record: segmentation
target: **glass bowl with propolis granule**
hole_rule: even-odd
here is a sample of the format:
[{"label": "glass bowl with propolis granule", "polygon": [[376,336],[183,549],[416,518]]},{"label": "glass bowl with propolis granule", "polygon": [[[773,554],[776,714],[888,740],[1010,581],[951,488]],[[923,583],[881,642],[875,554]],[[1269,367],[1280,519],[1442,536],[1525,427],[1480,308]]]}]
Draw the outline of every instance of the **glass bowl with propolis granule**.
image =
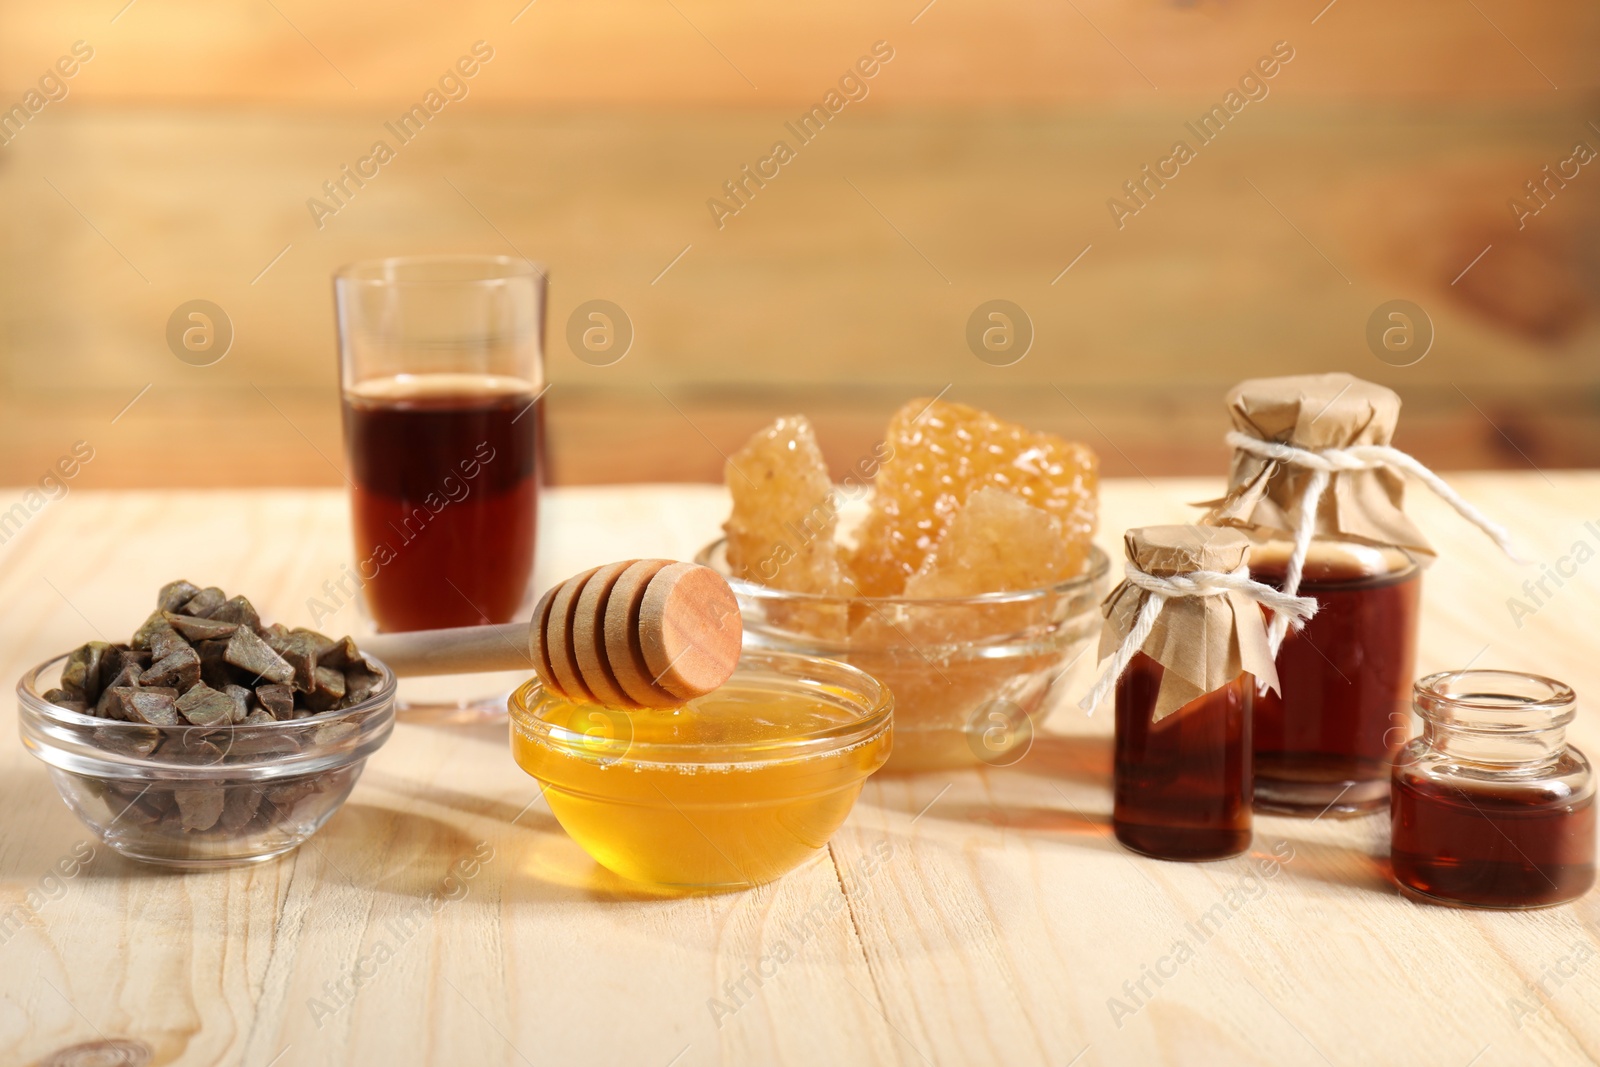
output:
[{"label": "glass bowl with propolis granule", "polygon": [[29,670],[18,683],[19,728],[25,748],[47,765],[63,800],[110,848],[132,859],[179,868],[219,867],[262,861],[292,850],[321,828],[347,798],[369,757],[393,732],[395,677],[385,665],[361,654],[347,638],[337,643],[311,631],[262,626],[244,597],[228,600],[217,591],[174,582],[161,591],[162,605],[126,645],[92,642]]},{"label": "glass bowl with propolis granule", "polygon": [[626,710],[565,699],[532,679],[510,697],[511,745],[518,764],[544,786],[544,797],[560,824],[596,862],[627,879],[688,889],[731,889],[763,883],[781,876],[821,850],[850,812],[867,777],[883,766],[892,745],[893,700],[887,689],[869,675],[845,664],[777,652],[746,652],[730,679],[714,691],[675,708]]},{"label": "glass bowl with propolis granule", "polygon": [[935,400],[914,400],[895,413],[882,442],[835,485],[804,416],[785,417],[759,432],[727,464],[726,480],[734,502],[725,537],[705,548],[696,559],[727,577],[739,600],[748,646],[837,659],[866,670],[892,689],[897,704],[896,743],[890,771],[1014,763],[1029,751],[1036,722],[1074,664],[1090,672],[1110,560],[1090,542],[1097,522],[1098,460],[1085,445],[1011,424],[971,407]]}]

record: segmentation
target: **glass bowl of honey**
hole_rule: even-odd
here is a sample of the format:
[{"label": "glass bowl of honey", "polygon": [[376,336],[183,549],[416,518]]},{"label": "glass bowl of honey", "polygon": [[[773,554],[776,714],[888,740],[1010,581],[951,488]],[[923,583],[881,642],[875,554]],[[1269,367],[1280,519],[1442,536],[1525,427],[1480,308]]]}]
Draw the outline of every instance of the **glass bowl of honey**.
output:
[{"label": "glass bowl of honey", "polygon": [[1025,757],[1039,724],[1060,692],[1072,692],[1092,675],[1094,644],[1102,627],[1099,605],[1108,590],[1109,557],[1093,545],[1085,573],[1050,586],[1026,590],[944,598],[833,596],[781,590],[733,577],[726,561],[726,541],[719,538],[695,558],[727,578],[740,604],[747,647],[844,661],[870,674],[893,691],[896,704],[895,749],[887,771],[906,772],[973,766],[1007,766]]},{"label": "glass bowl of honey", "polygon": [[848,664],[783,652],[746,650],[731,678],[718,689],[675,708],[628,710],[571,701],[530,679],[509,700],[512,751],[519,765],[542,784],[547,805],[570,836],[600,865],[633,881],[689,889],[733,889],[771,881],[819,853],[849,814],[866,779],[887,761],[893,741],[894,701],[887,686]]},{"label": "glass bowl of honey", "polygon": [[386,665],[367,659],[379,678],[370,696],[346,708],[263,724],[159,725],[101,718],[54,704],[45,697],[60,681],[65,654],[32,668],[18,683],[19,729],[24,746],[45,764],[64,802],[107,846],[130,859],[188,870],[262,862],[295,849],[325,824],[347,799],[368,759],[389,737],[394,726],[396,680]]}]

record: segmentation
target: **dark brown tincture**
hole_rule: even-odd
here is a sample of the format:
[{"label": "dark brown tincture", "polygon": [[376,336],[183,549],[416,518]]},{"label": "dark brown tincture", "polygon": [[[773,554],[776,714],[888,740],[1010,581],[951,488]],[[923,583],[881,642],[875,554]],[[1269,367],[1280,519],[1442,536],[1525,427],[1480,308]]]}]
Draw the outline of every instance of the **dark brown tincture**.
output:
[{"label": "dark brown tincture", "polygon": [[368,606],[380,630],[401,631],[508,622],[522,603],[533,565],[537,502],[536,451],[538,412],[528,394],[468,393],[377,398],[347,396],[343,409],[352,470],[355,548]]},{"label": "dark brown tincture", "polygon": [[1218,690],[1198,698],[1156,724],[1150,720],[1165,667],[1142,652],[1136,655],[1116,686],[1113,829],[1119,841],[1132,850],[1166,860],[1208,860],[1240,854],[1250,846],[1252,781],[1251,714],[1254,680],[1246,674]]},{"label": "dark brown tincture", "polygon": [[[1289,632],[1276,658],[1281,690],[1257,695],[1254,707],[1255,805],[1258,810],[1297,814],[1349,814],[1382,809],[1387,803],[1389,772],[1394,756],[1408,737],[1421,582],[1421,569],[1412,567],[1398,574],[1363,575],[1354,564],[1307,563],[1299,594],[1316,598],[1320,609],[1300,633]],[[1254,579],[1281,588],[1284,572],[1282,564],[1251,568]]]},{"label": "dark brown tincture", "polygon": [[[1532,908],[1562,903],[1584,894],[1595,882],[1596,824],[1592,790],[1575,799],[1562,782],[1446,784],[1410,774],[1404,765],[1394,768],[1391,857],[1394,877],[1404,891],[1429,900],[1489,908]],[[1551,776],[1569,774],[1573,757],[1569,754]]]}]

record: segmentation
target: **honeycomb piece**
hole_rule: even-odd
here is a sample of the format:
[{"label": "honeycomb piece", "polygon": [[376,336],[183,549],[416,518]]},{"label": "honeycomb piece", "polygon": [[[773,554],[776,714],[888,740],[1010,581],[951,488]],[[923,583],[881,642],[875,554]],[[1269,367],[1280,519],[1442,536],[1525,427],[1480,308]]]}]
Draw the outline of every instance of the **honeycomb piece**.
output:
[{"label": "honeycomb piece", "polygon": [[922,568],[908,580],[903,595],[920,598],[972,596],[985,593],[1019,591],[1050,585],[1079,573],[1082,557],[1073,553],[1055,517],[1010,492],[984,485],[973,492],[963,507],[959,508]]},{"label": "honeycomb piece", "polygon": [[858,531],[857,546],[846,562],[864,596],[900,595],[910,577],[922,569],[954,515],[976,489],[986,485],[1004,489],[1057,519],[1070,556],[1067,577],[1085,570],[1097,515],[1098,458],[1087,446],[1049,434],[1032,432],[967,405],[919,399],[903,406],[890,421],[886,438],[893,451],[877,473],[870,511]]},{"label": "honeycomb piece", "polygon": [[800,415],[781,418],[755,434],[727,463],[725,478],[733,498],[733,511],[724,526],[727,536],[727,562],[733,576],[787,591],[836,595],[848,593],[835,540],[837,516],[832,483],[809,421]]}]

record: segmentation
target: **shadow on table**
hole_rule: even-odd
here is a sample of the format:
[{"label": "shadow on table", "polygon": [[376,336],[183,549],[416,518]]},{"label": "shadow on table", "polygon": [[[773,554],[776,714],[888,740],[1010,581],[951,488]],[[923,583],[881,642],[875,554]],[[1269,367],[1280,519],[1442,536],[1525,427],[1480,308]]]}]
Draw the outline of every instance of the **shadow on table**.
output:
[{"label": "shadow on table", "polygon": [[[502,902],[549,902],[563,900],[657,900],[659,895],[642,891],[593,863],[548,814],[507,823],[511,835],[497,834],[495,843],[468,833],[448,822],[409,811],[351,802],[301,849],[332,869],[332,875],[387,895],[431,900],[437,907],[478,895],[487,885]],[[361,865],[346,858],[364,856],[373,857]]]},{"label": "shadow on table", "polygon": [[1061,837],[1080,847],[1102,851],[1118,851],[1122,848],[1113,837],[1109,816],[1091,812],[1041,806],[1012,806],[951,803],[939,817],[947,821],[958,821],[991,826],[1001,830],[1015,830]]},{"label": "shadow on table", "polygon": [[507,901],[537,905],[555,903],[594,903],[607,904],[670,903],[691,898],[733,896],[745,891],[741,889],[656,886],[627,880],[597,863],[573,840],[558,829],[556,834],[543,835],[522,843],[518,850],[517,865],[502,889]]},{"label": "shadow on table", "polygon": [[442,733],[452,738],[463,738],[473,741],[492,745],[506,750],[509,758],[509,721],[506,716],[468,721],[437,721],[426,719],[414,719],[402,720],[399,725]]},{"label": "shadow on table", "polygon": [[1063,735],[1042,733],[1036,736],[1028,752],[1012,769],[1020,773],[1058,780],[1063,779],[1084,784],[1102,786],[1109,790],[1113,771],[1113,739],[1106,735]]},{"label": "shadow on table", "polygon": [[[1011,767],[930,771],[914,775],[885,775],[874,780],[873,804],[921,819],[974,824],[1060,838],[1078,846],[1103,851],[1124,851],[1113,835],[1109,811],[1112,767],[1112,739],[1102,735],[1040,735],[1027,755]],[[1386,854],[1386,836],[1375,823],[1366,844],[1352,844],[1348,834],[1318,832],[1349,824],[1350,820],[1305,820],[1286,817],[1257,816],[1253,848],[1242,857],[1218,862],[1276,858],[1293,877],[1349,888],[1394,895]],[[1085,792],[1084,785],[1098,787],[1096,796]]]},{"label": "shadow on table", "polygon": [[364,779],[375,785],[440,806],[504,823],[517,832],[515,845],[519,867],[550,886],[548,891],[535,895],[544,900],[649,900],[695,895],[691,892],[656,891],[629,883],[593,861],[567,834],[540,799],[537,786],[530,778],[528,803],[520,804],[497,801],[474,793],[371,771]]},{"label": "shadow on table", "polygon": [[476,859],[481,879],[488,873],[502,900],[538,903],[563,901],[656,900],[672,894],[651,891],[623,880],[590,859],[542,805],[531,804],[521,807],[426,783],[406,781],[407,795],[505,823],[505,833],[496,833],[498,844],[468,834],[448,822],[397,809],[350,803],[311,843],[318,842],[330,853],[372,851],[371,841],[384,840],[383,877],[373,888],[383,892],[418,896],[455,891],[449,880],[453,872],[458,882]]},{"label": "shadow on table", "polygon": [[[701,894],[655,890],[626,881],[592,861],[546,811],[507,821],[508,834],[497,834],[495,843],[469,834],[448,822],[401,810],[352,802],[301,850],[317,845],[318,860],[346,869],[345,855],[373,854],[381,841],[380,871],[370,872],[372,890],[396,896],[451,901],[477,896],[483,886],[492,886],[494,895],[507,906],[561,902],[652,901]],[[353,884],[362,884],[362,871],[345,869]],[[468,797],[477,805],[483,798]]]},{"label": "shadow on table", "polygon": [[502,801],[436,783],[369,769],[360,780],[364,783],[409,798],[413,798],[453,810],[530,829],[559,831],[559,825],[544,805],[539,802],[539,787],[531,778],[527,779],[527,798],[521,801]]},{"label": "shadow on table", "polygon": [[[591,861],[547,812],[507,821],[506,831],[492,832],[493,840],[467,832],[448,821],[397,808],[352,801],[343,806],[322,829],[293,852],[258,865],[185,872],[131,860],[96,842],[93,859],[77,877],[108,880],[243,877],[287,880],[287,868],[300,878],[309,872],[320,881],[403,901],[400,914],[421,918],[480,899],[535,905],[566,901],[650,901],[689,895],[654,891],[628,883]],[[39,847],[9,849],[0,868],[0,882],[11,877],[31,884],[69,849]],[[52,826],[29,838],[32,845],[90,839],[88,832],[63,808],[66,825],[59,833]],[[469,797],[475,811],[481,809],[483,798]]]},{"label": "shadow on table", "polygon": [[[707,895],[712,891],[659,889],[628,882],[596,863],[570,838],[530,787],[529,803],[517,805],[434,784],[369,772],[364,781],[429,803],[504,823],[510,833],[487,866],[496,866],[496,880],[504,899],[539,903],[586,901],[648,901]],[[379,813],[388,821],[413,821],[418,824],[392,830],[380,825],[350,824],[351,849],[359,849],[366,835],[418,837],[428,834],[430,827],[444,827],[455,840],[443,839],[443,832],[434,830],[435,841],[421,851],[437,882],[450,861],[442,857],[466,855],[481,843],[444,822],[394,809],[350,804],[345,807],[358,820],[368,820],[369,813]],[[335,828],[331,821],[323,835]],[[417,846],[408,843],[408,853]]]},{"label": "shadow on table", "polygon": [[[1109,815],[1072,799],[1057,783],[1109,787],[1111,772],[1111,739],[1103,736],[1039,734],[1021,760],[1007,767],[980,767],[931,770],[913,774],[884,774],[875,780],[874,802],[883,807],[904,811],[916,820],[960,821],[1023,831],[1069,835],[1088,847],[1113,848]],[[1096,797],[1092,806],[1102,807],[1105,799]],[[1042,782],[1051,786],[1041,795],[1039,786]],[[1027,798],[1021,802],[1009,800],[1011,796]]]},{"label": "shadow on table", "polygon": [[[1392,880],[1388,857],[1348,843],[1316,839],[1314,826],[1321,826],[1321,820],[1258,817],[1255,823],[1256,848],[1269,848],[1280,854],[1285,847],[1292,849],[1291,859],[1283,860],[1283,865],[1293,878],[1311,880],[1330,885],[1371,891],[1393,896],[1399,893]],[[1281,833],[1287,827],[1307,830],[1305,835]],[[1387,819],[1387,815],[1365,817]]]}]

